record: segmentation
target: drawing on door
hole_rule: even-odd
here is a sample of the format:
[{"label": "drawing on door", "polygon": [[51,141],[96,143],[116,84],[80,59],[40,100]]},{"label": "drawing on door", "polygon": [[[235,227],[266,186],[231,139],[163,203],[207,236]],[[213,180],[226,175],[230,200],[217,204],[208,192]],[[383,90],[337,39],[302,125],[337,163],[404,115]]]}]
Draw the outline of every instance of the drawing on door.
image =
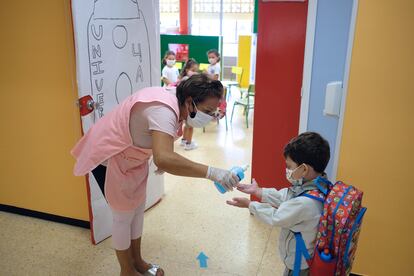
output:
[{"label": "drawing on door", "polygon": [[[127,97],[142,88],[157,85],[160,74],[159,59],[160,61],[158,17],[158,1],[134,0],[72,0],[72,12],[76,54],[76,64],[78,91],[80,100],[82,127],[84,134],[100,118],[109,112]],[[89,204],[92,242],[97,243],[111,235],[112,216],[105,199],[93,175],[89,174],[87,178],[88,182],[87,188]],[[150,173],[148,182],[146,207],[151,206],[160,199],[163,193],[163,178]],[[150,172],[155,171],[155,166],[150,162]]]},{"label": "drawing on door", "polygon": [[122,1],[122,8],[116,8],[111,0],[101,0],[94,2],[94,7],[87,25],[88,47],[90,75],[91,94],[96,100],[99,106],[93,119],[100,118],[108,111],[113,109],[112,103],[118,104],[124,99],[141,88],[146,87],[151,85],[151,71],[150,52],[148,32],[145,17],[140,8],[137,1]]}]

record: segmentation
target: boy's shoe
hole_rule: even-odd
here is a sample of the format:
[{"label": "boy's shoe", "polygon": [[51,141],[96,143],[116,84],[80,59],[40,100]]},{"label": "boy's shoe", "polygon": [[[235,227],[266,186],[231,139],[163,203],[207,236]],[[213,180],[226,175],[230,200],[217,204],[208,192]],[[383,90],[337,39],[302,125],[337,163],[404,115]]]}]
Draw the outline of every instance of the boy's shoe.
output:
[{"label": "boy's shoe", "polygon": [[185,144],[184,149],[187,150],[193,150],[197,148],[198,147],[197,142],[196,144],[193,140],[190,144]]},{"label": "boy's shoe", "polygon": [[183,139],[181,139],[180,146],[185,147],[185,146],[187,143],[187,141]]}]

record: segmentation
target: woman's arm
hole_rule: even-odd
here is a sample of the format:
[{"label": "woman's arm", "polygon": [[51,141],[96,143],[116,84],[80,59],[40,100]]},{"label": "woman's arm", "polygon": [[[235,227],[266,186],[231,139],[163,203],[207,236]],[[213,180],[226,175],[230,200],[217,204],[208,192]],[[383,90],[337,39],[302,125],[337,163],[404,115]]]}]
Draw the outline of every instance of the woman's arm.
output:
[{"label": "woman's arm", "polygon": [[174,141],[173,137],[163,132],[159,131],[152,131],[153,151],[154,162],[156,166],[160,169],[171,174],[182,176],[205,178],[207,175],[208,166],[194,162],[174,152]]}]

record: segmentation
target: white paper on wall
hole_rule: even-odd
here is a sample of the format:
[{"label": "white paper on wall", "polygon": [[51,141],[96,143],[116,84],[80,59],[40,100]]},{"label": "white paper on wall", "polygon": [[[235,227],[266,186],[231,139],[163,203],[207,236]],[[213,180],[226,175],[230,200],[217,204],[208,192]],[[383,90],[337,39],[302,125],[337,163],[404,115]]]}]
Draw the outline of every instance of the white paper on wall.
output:
[{"label": "white paper on wall", "polygon": [[[72,0],[72,12],[74,31],[76,55],[77,81],[79,98],[90,94],[99,106],[91,113],[82,117],[82,126],[84,133],[98,120],[110,111],[119,103],[128,96],[144,87],[159,85],[160,73],[160,56],[159,13],[158,0]],[[93,176],[89,175],[89,187],[92,216],[91,220],[93,240],[98,242],[110,236],[112,220],[111,213],[103,196]],[[163,177],[149,175],[151,182],[147,187],[147,207],[152,206],[163,194]]]}]

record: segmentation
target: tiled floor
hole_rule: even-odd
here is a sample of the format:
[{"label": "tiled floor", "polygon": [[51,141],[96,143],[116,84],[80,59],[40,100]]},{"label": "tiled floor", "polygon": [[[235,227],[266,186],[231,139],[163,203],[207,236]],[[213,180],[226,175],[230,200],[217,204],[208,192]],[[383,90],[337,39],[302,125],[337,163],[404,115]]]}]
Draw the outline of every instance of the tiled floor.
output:
[{"label": "tiled floor", "polygon": [[[146,212],[143,239],[143,254],[147,261],[161,264],[167,275],[264,275],[282,275],[283,267],[277,252],[277,239],[279,231],[261,223],[253,218],[246,209],[237,209],[225,204],[225,200],[241,193],[236,192],[220,195],[210,181],[166,175],[165,180],[166,194],[162,201],[155,207]],[[95,246],[91,245],[89,230],[12,214],[0,212],[0,275],[119,275],[119,268],[109,239]],[[223,168],[251,163],[252,128],[246,129],[240,108],[235,116],[232,126],[227,133],[223,122],[218,126],[213,123],[208,126],[205,133],[200,130],[196,131],[194,136],[200,147],[193,151],[184,151],[177,143],[176,150],[190,159]],[[202,251],[209,257],[207,269],[200,269],[196,257]],[[247,172],[247,179],[250,179],[250,172]]]}]

